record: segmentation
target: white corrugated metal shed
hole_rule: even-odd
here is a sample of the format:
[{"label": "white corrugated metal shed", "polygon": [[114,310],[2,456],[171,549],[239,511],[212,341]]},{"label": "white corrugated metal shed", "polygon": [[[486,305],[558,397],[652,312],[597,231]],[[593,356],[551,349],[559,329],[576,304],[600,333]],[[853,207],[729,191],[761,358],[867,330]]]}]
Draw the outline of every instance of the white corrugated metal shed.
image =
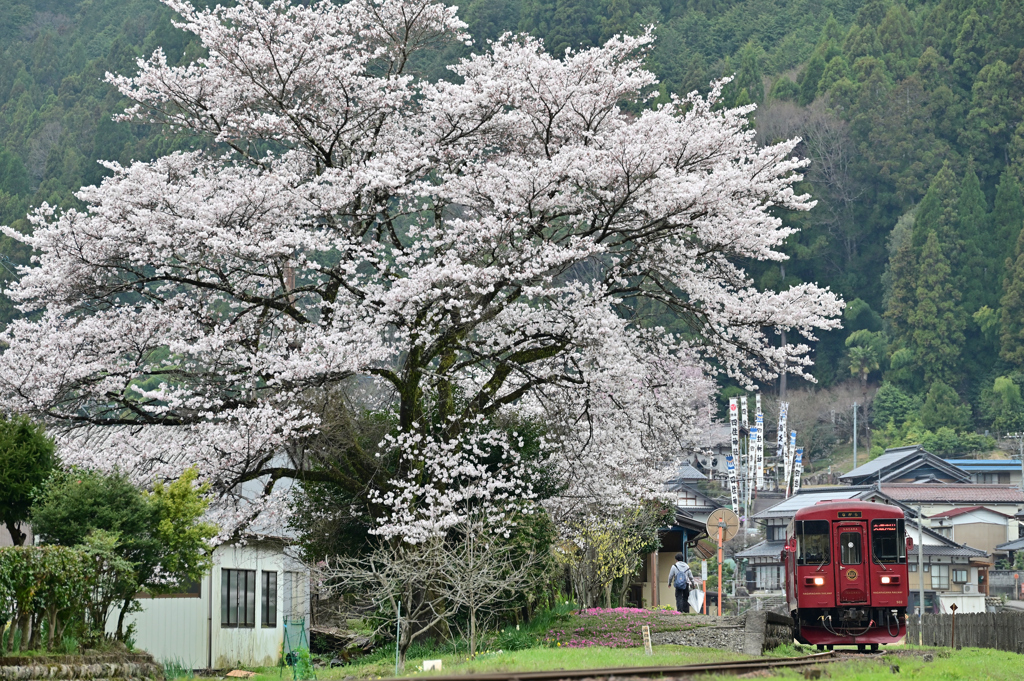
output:
[{"label": "white corrugated metal shed", "polygon": [[[135,624],[135,646],[150,653],[160,663],[174,662],[185,669],[220,669],[238,666],[274,666],[281,657],[285,618],[292,620],[303,619],[308,632],[310,617],[310,598],[308,570],[286,551],[287,545],[279,539],[265,540],[251,538],[244,544],[225,544],[215,548],[212,568],[192,593],[139,599],[141,611],[126,615],[125,626]],[[245,573],[253,582],[252,587],[236,590],[234,624],[227,613],[232,595],[229,574]],[[107,624],[108,632],[116,628],[116,613]]]}]

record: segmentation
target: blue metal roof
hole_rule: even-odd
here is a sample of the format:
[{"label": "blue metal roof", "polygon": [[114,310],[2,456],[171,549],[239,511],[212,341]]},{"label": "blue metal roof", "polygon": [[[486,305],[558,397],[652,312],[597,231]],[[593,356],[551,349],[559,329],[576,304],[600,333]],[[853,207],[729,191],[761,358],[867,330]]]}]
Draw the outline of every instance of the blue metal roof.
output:
[{"label": "blue metal roof", "polygon": [[1007,460],[985,459],[980,460],[970,459],[945,459],[944,461],[959,468],[968,472],[1001,471],[1021,471],[1021,462],[1016,460]]}]

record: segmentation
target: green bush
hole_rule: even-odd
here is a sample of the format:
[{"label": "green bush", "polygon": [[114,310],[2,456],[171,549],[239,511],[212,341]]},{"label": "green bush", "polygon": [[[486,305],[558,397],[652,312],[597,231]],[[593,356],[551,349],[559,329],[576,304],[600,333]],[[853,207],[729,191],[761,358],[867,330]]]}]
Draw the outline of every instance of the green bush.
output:
[{"label": "green bush", "polygon": [[515,651],[528,649],[536,646],[538,643],[536,636],[529,631],[512,628],[508,628],[498,632],[490,646],[493,649],[498,649],[506,651]]},{"label": "green bush", "polygon": [[68,625],[79,623],[99,630],[101,635],[108,610],[95,608],[98,600],[102,601],[109,590],[109,585],[130,580],[132,572],[130,564],[100,547],[33,546],[0,548],[0,640],[4,644],[0,653],[15,652],[44,648],[48,650],[65,649],[76,640],[73,635],[65,636]]}]

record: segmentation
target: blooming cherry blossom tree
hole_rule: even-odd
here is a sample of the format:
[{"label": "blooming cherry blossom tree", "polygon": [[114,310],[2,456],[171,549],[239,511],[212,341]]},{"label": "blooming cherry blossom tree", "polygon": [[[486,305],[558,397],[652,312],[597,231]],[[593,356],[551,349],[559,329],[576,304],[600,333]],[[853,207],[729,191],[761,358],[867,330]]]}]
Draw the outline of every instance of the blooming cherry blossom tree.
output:
[{"label": "blooming cherry blossom tree", "polygon": [[[82,210],[41,206],[31,216],[33,234],[5,233],[30,245],[38,256],[9,292],[26,313],[2,334],[0,405],[45,419],[59,430],[65,459],[165,478],[195,464],[224,499],[247,480],[265,485],[248,510],[275,511],[279,480],[297,478],[339,484],[367,501],[382,535],[416,537],[444,531],[467,499],[530,499],[515,435],[490,423],[512,417],[546,423],[545,464],[562,491],[548,502],[557,516],[599,504],[610,509],[656,489],[658,465],[695,432],[715,371],[749,382],[769,379],[783,369],[801,376],[810,362],[806,343],[776,343],[780,330],[812,340],[816,329],[835,328],[842,302],[809,282],[781,292],[757,290],[742,263],[785,259],[778,247],[793,230],[782,225],[777,210],[809,210],[814,202],[792,190],[806,161],[791,156],[797,140],[758,148],[746,119],[752,108],[721,109],[719,82],[705,98],[694,93],[653,109],[643,104],[655,78],[641,66],[652,36],[618,37],[597,48],[552,57],[536,39],[509,35],[451,67],[451,81],[426,82],[409,71],[410,57],[443,41],[468,39],[454,8],[425,0],[353,0],[344,4],[239,1],[232,7],[196,8],[182,0],[163,0],[201,40],[209,55],[185,66],[170,67],[159,49],[133,75],[107,77],[133,103],[122,119],[157,124],[207,139],[204,148],[111,168],[112,176],[79,192]],[[320,466],[312,443],[323,424],[319,403],[354,386],[375,395],[390,422],[391,437],[374,448],[350,443],[343,466]],[[673,312],[688,325],[685,337],[635,322],[628,314],[642,298]]]}]

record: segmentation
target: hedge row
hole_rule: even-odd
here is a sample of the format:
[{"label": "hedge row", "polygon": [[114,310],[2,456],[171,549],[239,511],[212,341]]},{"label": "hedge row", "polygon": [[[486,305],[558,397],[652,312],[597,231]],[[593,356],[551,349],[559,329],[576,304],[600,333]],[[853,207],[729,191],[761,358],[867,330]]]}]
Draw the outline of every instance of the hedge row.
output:
[{"label": "hedge row", "polygon": [[76,622],[93,631],[102,632],[111,605],[127,593],[135,592],[134,575],[131,564],[111,552],[109,542],[99,541],[86,546],[69,547],[61,546],[0,547],[0,642],[4,643],[2,652],[16,652],[44,646],[52,650],[55,641],[60,642],[68,625]]}]

